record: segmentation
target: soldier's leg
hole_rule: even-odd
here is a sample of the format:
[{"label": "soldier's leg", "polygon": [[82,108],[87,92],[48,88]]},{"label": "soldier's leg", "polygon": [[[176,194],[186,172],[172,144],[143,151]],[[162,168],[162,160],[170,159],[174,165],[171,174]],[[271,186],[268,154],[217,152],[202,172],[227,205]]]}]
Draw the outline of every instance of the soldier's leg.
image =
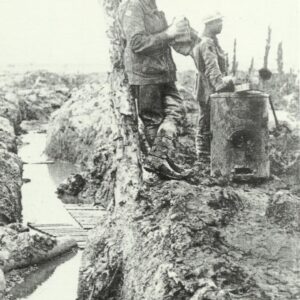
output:
[{"label": "soldier's leg", "polygon": [[160,154],[161,158],[162,157],[168,158],[173,156],[174,148],[174,140],[177,136],[178,126],[179,121],[182,117],[181,109],[182,100],[178,91],[174,83],[167,83],[162,86],[162,95],[163,109],[164,117],[158,129],[157,135],[155,141],[153,145],[153,151]]},{"label": "soldier's leg", "polygon": [[152,152],[167,160],[168,164],[171,169],[177,173],[178,179],[187,177],[191,175],[191,170],[186,170],[182,168],[182,167],[175,163],[176,151],[177,153],[176,144],[176,139],[179,129],[180,124],[183,118],[184,110],[182,104],[182,99],[174,83],[168,83],[164,85],[162,92],[163,98],[163,103],[165,116],[160,126],[159,127],[157,135],[153,145]]},{"label": "soldier's leg", "polygon": [[210,160],[210,105],[209,100],[206,102],[199,102],[199,115],[196,132],[196,152],[198,160],[202,162],[209,162]]},{"label": "soldier's leg", "polygon": [[178,110],[178,102],[180,97],[178,92],[173,95],[170,93],[166,98],[164,94],[164,85],[155,85],[151,86],[141,86],[139,90],[139,104],[140,116],[143,121],[145,128],[145,132],[148,138],[149,144],[152,145],[149,154],[144,162],[144,168],[148,171],[153,172],[167,179],[181,179],[187,176],[185,174],[181,174],[172,167],[169,163],[169,150],[173,148],[173,141],[174,131],[176,131],[176,121],[175,119],[179,117]]},{"label": "soldier's leg", "polygon": [[161,94],[160,87],[159,85],[144,85],[142,86],[138,86],[138,96],[137,94],[139,116],[143,123],[144,127],[144,132],[148,143],[151,148],[155,138],[157,134],[158,129],[164,117],[163,106]]}]

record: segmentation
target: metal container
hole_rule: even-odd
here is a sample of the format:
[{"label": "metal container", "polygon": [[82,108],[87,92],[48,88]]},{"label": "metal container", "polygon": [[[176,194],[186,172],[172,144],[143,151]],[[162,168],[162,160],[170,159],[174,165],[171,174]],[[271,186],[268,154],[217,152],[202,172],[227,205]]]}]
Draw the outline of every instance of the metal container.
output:
[{"label": "metal container", "polygon": [[211,146],[211,175],[217,175],[228,176],[232,179],[245,180],[268,178],[270,174],[269,154],[268,143],[269,136],[268,129],[268,113],[267,106],[269,95],[256,91],[249,91],[242,93],[225,93],[213,94],[211,97],[211,113],[210,117],[212,137]]}]

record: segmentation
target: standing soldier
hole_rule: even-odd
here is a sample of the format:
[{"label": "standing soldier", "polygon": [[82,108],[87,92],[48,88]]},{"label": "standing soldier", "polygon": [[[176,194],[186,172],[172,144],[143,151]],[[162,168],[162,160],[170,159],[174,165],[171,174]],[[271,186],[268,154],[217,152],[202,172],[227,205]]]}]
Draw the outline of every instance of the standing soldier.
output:
[{"label": "standing soldier", "polygon": [[198,73],[196,85],[196,98],[199,103],[200,112],[197,126],[196,139],[196,149],[197,157],[200,162],[207,163],[210,161],[210,106],[209,99],[211,94],[216,92],[229,91],[233,91],[233,78],[227,75],[227,68],[225,54],[218,43],[217,35],[221,33],[223,24],[221,13],[216,13],[206,17],[204,20],[205,27],[203,35],[200,42],[194,47],[192,55],[198,70]]},{"label": "standing soldier", "polygon": [[171,53],[171,49],[169,45],[176,42],[176,38],[182,37],[190,30],[188,21],[184,18],[174,20],[172,24],[168,27],[164,13],[158,10],[156,4],[156,0],[129,0],[120,6],[118,17],[125,43],[124,61],[125,69],[133,96],[137,101],[139,115],[144,125],[145,136],[150,147],[150,151],[145,161],[144,168],[149,171],[153,172],[169,179],[180,179],[186,177],[187,173],[176,165],[171,159],[169,153],[173,145],[173,140],[177,133],[177,128],[178,122],[182,117],[182,99],[175,85],[176,77],[176,68]]}]

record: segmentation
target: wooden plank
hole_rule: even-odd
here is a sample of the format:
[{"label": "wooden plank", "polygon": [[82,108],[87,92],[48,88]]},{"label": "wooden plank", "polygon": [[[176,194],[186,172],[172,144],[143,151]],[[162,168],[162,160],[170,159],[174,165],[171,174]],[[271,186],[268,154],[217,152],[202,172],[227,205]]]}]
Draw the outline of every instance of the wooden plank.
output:
[{"label": "wooden plank", "polygon": [[95,224],[99,222],[100,220],[93,218],[89,218],[79,217],[81,218],[77,218],[76,220],[81,223],[91,223]]},{"label": "wooden plank", "polygon": [[[96,219],[94,218],[86,218],[80,217],[82,218],[76,218],[77,223],[91,223],[96,224],[100,222],[101,220],[100,221],[97,217]],[[75,220],[75,217],[74,218]]]},{"label": "wooden plank", "polygon": [[95,228],[95,226],[87,225],[83,225],[83,228],[86,230],[90,230]]},{"label": "wooden plank", "polygon": [[70,231],[68,232],[64,231],[65,232],[57,231],[50,231],[51,234],[55,234],[66,235],[71,235],[69,234],[73,235],[86,236],[87,236],[87,232],[86,231],[82,232],[76,232]]},{"label": "wooden plank", "polygon": [[67,232],[83,232],[84,234],[85,230],[84,229],[75,227],[76,228],[69,228],[71,229],[63,228],[57,228],[54,227],[45,229],[43,230],[47,231],[52,231]]},{"label": "wooden plank", "polygon": [[86,204],[84,205],[66,204],[65,207],[69,213],[83,229],[88,230],[94,228],[103,216],[103,215],[105,211],[103,207],[99,208],[92,205]]},{"label": "wooden plank", "polygon": [[68,210],[85,210],[90,211],[88,210],[95,211],[103,211],[104,209],[103,207],[99,207],[91,205],[85,204],[86,205],[81,204],[75,205],[77,204],[64,204],[64,207]]},{"label": "wooden plank", "polygon": [[81,231],[84,230],[80,227],[68,228],[56,227],[58,228],[52,227],[46,227],[48,228],[40,227],[34,227],[40,229],[40,230],[51,231],[63,231],[67,232],[72,231]]},{"label": "wooden plank", "polygon": [[88,218],[97,220],[101,220],[101,219],[103,215],[95,214],[84,214],[82,213],[78,214],[74,214],[71,212],[68,213],[74,218]]},{"label": "wooden plank", "polygon": [[61,224],[63,223],[55,224],[38,224],[28,223],[28,226],[33,229],[43,234],[48,235],[52,237],[63,237],[68,236],[74,239],[77,243],[79,249],[84,249],[86,245],[86,242],[88,238],[88,230],[92,228],[94,228],[94,226],[89,223],[84,225],[80,227],[75,226],[71,224]]},{"label": "wooden plank", "polygon": [[73,231],[71,230],[67,231],[63,231],[52,229],[54,230],[43,230],[44,232],[49,233],[53,235],[54,234],[63,234],[68,235],[66,234],[79,235],[85,235],[86,237],[87,233],[85,230],[79,231]]},{"label": "wooden plank", "polygon": [[100,217],[104,215],[105,214],[101,211],[96,211],[92,210],[92,211],[77,210],[71,211],[73,210],[67,210],[73,215],[79,216],[83,216]]},{"label": "wooden plank", "polygon": [[56,224],[42,224],[28,223],[28,225],[31,225],[37,227],[54,227],[52,226],[58,227],[62,226],[67,227],[72,227],[75,225],[69,224],[64,224],[60,223]]},{"label": "wooden plank", "polygon": [[[54,237],[63,237],[68,236],[72,238],[77,242],[78,246],[81,250],[85,248],[86,242],[88,235],[88,231],[80,227],[76,227],[72,225],[68,224],[30,224],[30,228],[31,228],[40,232],[47,235]],[[44,226],[46,225],[47,227]]]},{"label": "wooden plank", "polygon": [[105,211],[104,209],[100,208],[83,207],[71,207],[65,206],[66,209],[72,211]]}]

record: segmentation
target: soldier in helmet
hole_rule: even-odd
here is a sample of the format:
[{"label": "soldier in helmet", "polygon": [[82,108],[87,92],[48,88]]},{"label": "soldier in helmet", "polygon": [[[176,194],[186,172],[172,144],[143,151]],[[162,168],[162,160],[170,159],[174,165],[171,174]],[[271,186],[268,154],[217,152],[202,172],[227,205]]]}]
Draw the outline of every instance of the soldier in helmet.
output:
[{"label": "soldier in helmet", "polygon": [[144,168],[149,171],[156,173],[170,179],[180,179],[186,177],[188,173],[173,162],[169,153],[176,135],[178,122],[182,117],[182,99],[175,85],[176,77],[176,67],[172,57],[170,45],[176,43],[177,39],[182,40],[186,33],[190,32],[189,24],[186,18],[179,18],[174,20],[172,24],[168,26],[164,13],[158,10],[156,4],[156,0],[127,0],[120,6],[118,18],[125,43],[124,59],[125,69],[133,96],[137,99],[138,109],[139,115],[143,123],[145,135],[148,143],[150,147],[150,151],[144,163]]},{"label": "soldier in helmet", "polygon": [[198,120],[196,136],[196,152],[199,161],[205,163],[210,161],[210,107],[209,98],[212,93],[226,91],[233,91],[233,82],[234,78],[227,76],[227,68],[225,54],[221,47],[217,38],[217,35],[221,33],[223,25],[223,19],[220,13],[216,12],[216,13],[209,15],[204,19],[205,29],[200,42],[193,48],[192,55],[198,71],[196,86],[196,98],[199,104],[200,112]]}]

